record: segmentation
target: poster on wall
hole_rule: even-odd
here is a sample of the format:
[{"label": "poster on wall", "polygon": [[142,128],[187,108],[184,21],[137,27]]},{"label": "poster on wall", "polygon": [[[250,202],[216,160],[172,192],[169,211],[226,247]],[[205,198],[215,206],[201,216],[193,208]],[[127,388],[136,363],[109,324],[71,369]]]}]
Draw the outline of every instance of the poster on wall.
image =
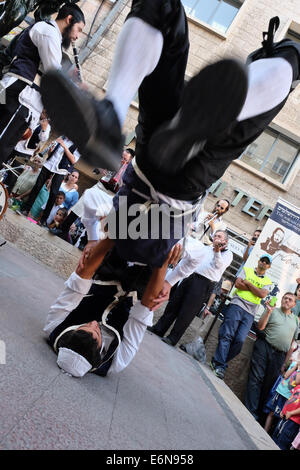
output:
[{"label": "poster on wall", "polygon": [[[296,279],[300,277],[300,208],[288,202],[281,198],[279,198],[271,215],[264,227],[245,265],[254,268],[257,266],[259,260],[263,253],[267,253],[272,256],[272,264],[267,274],[272,281],[272,290],[271,295],[277,297],[276,307],[280,307],[281,299],[285,292],[295,292],[297,284]],[[257,321],[264,311],[263,302],[255,318]]]}]

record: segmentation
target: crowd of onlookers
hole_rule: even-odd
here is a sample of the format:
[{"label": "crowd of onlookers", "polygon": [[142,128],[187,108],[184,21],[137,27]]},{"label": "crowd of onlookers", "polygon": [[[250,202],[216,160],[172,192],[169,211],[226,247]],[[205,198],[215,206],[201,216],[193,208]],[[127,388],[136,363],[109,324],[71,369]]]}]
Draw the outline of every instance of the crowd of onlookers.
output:
[{"label": "crowd of onlookers", "polygon": [[[251,360],[245,403],[250,412],[265,428],[281,449],[300,448],[299,428],[300,422],[300,349],[298,339],[298,318],[300,311],[300,282],[295,291],[283,294],[280,307],[271,305],[272,295],[276,294],[267,273],[272,263],[272,255],[263,253],[255,270],[244,266],[261,232],[257,228],[246,246],[242,263],[233,282],[223,276],[233,257],[228,245],[228,236],[223,216],[230,209],[230,201],[223,199],[217,201],[211,212],[200,212],[186,239],[182,259],[178,266],[168,272],[165,283],[165,290],[170,297],[164,312],[155,325],[147,328],[170,346],[175,346],[197,314],[202,320],[202,326],[206,332],[205,341],[216,319],[221,317],[217,347],[210,364],[216,376],[223,380],[229,361],[239,354],[250,330],[257,335]],[[65,137],[57,137],[51,140],[50,125],[44,113],[37,128],[32,130],[17,145],[10,161],[11,167],[16,167],[25,157],[25,166],[17,178],[8,172],[5,182],[10,196],[10,208],[31,221],[47,228],[51,233],[83,250],[88,241],[87,230],[83,223],[82,194],[79,198],[78,184],[80,173],[73,166],[81,157],[73,143]],[[112,198],[122,184],[122,177],[134,153],[132,149],[125,149],[119,171],[115,173],[100,169],[93,170],[99,177],[100,188]],[[266,309],[258,322],[254,321],[258,308],[262,303]],[[180,348],[188,353],[188,346],[181,343]],[[165,335],[172,325],[171,333]],[[234,286],[233,295],[228,297]]]}]

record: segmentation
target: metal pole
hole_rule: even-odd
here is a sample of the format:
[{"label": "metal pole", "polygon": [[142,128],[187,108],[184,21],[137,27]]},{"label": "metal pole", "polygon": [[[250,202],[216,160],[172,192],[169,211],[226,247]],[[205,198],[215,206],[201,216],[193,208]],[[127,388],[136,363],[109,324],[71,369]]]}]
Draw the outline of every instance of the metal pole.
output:
[{"label": "metal pole", "polygon": [[98,44],[100,40],[107,30],[111,25],[120,12],[128,2],[128,0],[117,0],[115,4],[96,32],[93,35],[92,39],[88,43],[84,49],[80,51],[79,56],[79,61],[82,65],[93,50]]}]

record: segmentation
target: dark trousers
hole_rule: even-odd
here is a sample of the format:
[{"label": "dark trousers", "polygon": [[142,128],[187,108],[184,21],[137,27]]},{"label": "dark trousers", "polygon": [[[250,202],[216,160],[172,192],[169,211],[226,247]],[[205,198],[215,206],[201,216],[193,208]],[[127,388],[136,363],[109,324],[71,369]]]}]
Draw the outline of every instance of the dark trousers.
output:
[{"label": "dark trousers", "polygon": [[155,331],[160,335],[163,336],[173,323],[175,322],[173,327],[168,337],[174,345],[177,343],[199,311],[204,303],[207,301],[214,287],[214,282],[198,274],[194,273],[179,284],[170,299],[164,313],[154,327]]},{"label": "dark trousers", "polygon": [[[20,80],[18,80],[5,90],[5,104],[0,104],[0,163],[7,162],[11,155],[17,142],[21,139],[26,129],[28,128],[29,124],[26,120],[29,113],[29,109],[22,105],[20,107],[19,96],[26,84]],[[8,126],[4,133],[2,133],[8,124]],[[12,122],[10,121],[13,116]]]},{"label": "dark trousers", "polygon": [[263,417],[262,409],[272,387],[279,375],[280,371],[285,359],[286,353],[275,350],[265,339],[260,338],[255,341],[252,355],[250,369],[249,373],[245,399],[245,405],[247,408],[256,419],[262,419]]},{"label": "dark trousers", "polygon": [[227,363],[239,354],[245,341],[254,319],[254,317],[238,305],[230,304],[226,310],[223,322],[219,329],[217,350],[214,355],[213,359],[217,365],[223,368],[227,368]]},{"label": "dark trousers", "polygon": [[299,424],[298,424],[290,419],[283,418],[278,423],[272,436],[272,438],[281,450],[289,450],[294,439],[299,431]]},{"label": "dark trousers", "polygon": [[42,216],[42,221],[46,221],[55,202],[55,199],[58,192],[61,184],[64,178],[64,175],[54,174],[46,168],[42,166],[42,169],[35,184],[30,193],[28,200],[24,205],[24,210],[30,211],[33,204],[41,189],[47,180],[53,175],[52,179],[51,184],[50,192],[48,201]]}]

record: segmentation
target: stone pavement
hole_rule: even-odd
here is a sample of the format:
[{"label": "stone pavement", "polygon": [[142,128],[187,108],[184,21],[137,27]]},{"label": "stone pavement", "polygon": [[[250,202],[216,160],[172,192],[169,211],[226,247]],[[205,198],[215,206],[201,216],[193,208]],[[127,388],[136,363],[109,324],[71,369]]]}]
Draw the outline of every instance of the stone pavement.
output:
[{"label": "stone pavement", "polygon": [[72,378],[62,373],[56,364],[56,356],[46,343],[42,330],[48,309],[63,286],[63,279],[43,265],[8,242],[0,248],[0,384],[1,397],[0,418],[0,449],[19,450],[90,449],[113,450],[233,450],[278,449],[272,440],[256,422],[226,384],[215,377],[208,367],[199,363],[178,349],[168,346],[148,331],[138,353],[128,368],[118,375],[103,379],[90,373],[82,379]]}]

